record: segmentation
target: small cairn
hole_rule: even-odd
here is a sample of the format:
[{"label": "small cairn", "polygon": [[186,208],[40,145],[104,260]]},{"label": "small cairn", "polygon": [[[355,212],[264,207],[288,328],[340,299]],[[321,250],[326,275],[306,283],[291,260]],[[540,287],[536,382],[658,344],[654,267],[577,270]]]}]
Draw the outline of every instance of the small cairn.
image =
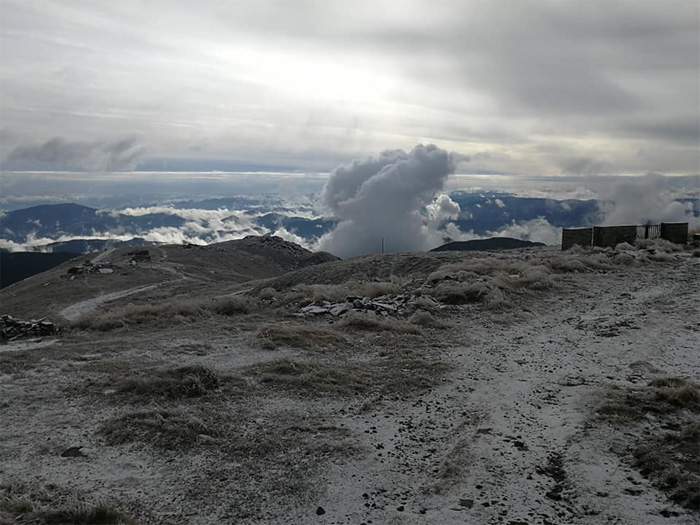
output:
[{"label": "small cairn", "polygon": [[17,319],[9,315],[2,315],[0,318],[0,340],[5,341],[12,341],[19,338],[28,337],[37,337],[53,335],[59,333],[59,328],[52,322],[48,321],[44,318],[36,320],[34,319],[28,321]]}]

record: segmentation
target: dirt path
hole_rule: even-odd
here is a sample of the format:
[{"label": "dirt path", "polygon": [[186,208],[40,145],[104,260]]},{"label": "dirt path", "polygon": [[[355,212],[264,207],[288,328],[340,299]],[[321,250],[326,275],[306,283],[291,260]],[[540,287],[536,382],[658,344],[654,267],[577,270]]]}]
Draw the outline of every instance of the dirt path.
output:
[{"label": "dirt path", "polygon": [[[366,461],[335,467],[327,479],[330,488],[325,508],[337,523],[372,523],[583,524],[615,523],[629,525],[645,524],[698,523],[683,513],[673,521],[659,513],[672,505],[645,480],[626,465],[590,429],[589,417],[597,402],[596,394],[604,385],[633,383],[647,379],[648,372],[655,369],[671,375],[700,377],[700,363],[693,348],[698,339],[688,321],[698,315],[698,267],[691,263],[663,276],[640,272],[631,279],[589,275],[568,278],[564,293],[558,291],[527,303],[533,313],[522,312],[515,320],[482,313],[474,324],[467,310],[457,331],[468,344],[448,351],[458,370],[447,384],[410,405],[400,400],[374,413],[346,418],[341,422],[365,437],[365,446],[374,451]],[[583,296],[578,296],[582,278],[587,280]]]},{"label": "dirt path", "polygon": [[93,298],[76,303],[62,309],[58,314],[65,319],[72,322],[76,321],[83,315],[106,303],[128,296],[154,289],[167,283],[167,281],[156,284],[136,287],[111,293],[103,294]]}]

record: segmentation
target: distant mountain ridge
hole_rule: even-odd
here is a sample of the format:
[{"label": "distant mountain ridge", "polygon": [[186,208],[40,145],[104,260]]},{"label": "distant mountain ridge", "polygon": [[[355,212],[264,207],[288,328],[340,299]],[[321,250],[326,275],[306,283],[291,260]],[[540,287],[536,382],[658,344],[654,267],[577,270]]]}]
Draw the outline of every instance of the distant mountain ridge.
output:
[{"label": "distant mountain ridge", "polygon": [[[278,196],[247,197],[243,196],[226,197],[139,206],[137,210],[129,209],[104,210],[72,203],[45,204],[0,213],[0,246],[16,251],[20,250],[88,252],[112,248],[123,242],[131,246],[146,245],[154,243],[210,244],[251,235],[279,235],[313,247],[322,236],[334,230],[339,221],[336,217],[319,216],[318,206],[311,197],[289,202]],[[455,191],[448,195],[461,207],[456,217],[444,220],[434,226],[443,234],[449,225],[455,225],[460,232],[476,237],[491,237],[508,234],[508,227],[524,224],[527,231],[527,221],[544,220],[554,228],[579,227],[599,223],[602,217],[601,202],[594,200],[558,200],[545,198],[521,197],[506,193],[482,191],[477,192]],[[694,211],[695,216],[700,215],[700,199],[678,199]],[[555,244],[551,234],[546,242]]]},{"label": "distant mountain ridge", "polygon": [[78,301],[96,294],[107,296],[111,293],[130,289],[157,288],[166,284],[191,286],[199,292],[206,287],[211,294],[223,294],[225,290],[236,290],[241,283],[276,277],[292,271],[301,270],[338,260],[334,255],[324,252],[314,252],[275,236],[249,236],[241,239],[206,245],[163,244],[156,246],[137,248],[123,247],[95,254],[78,256],[73,260],[74,254],[14,253],[2,252],[3,264],[7,258],[24,259],[39,262],[55,258],[64,258],[51,268],[28,279],[16,282],[4,290],[0,305],[4,312],[13,312],[20,316],[43,316],[62,308],[72,300]]},{"label": "distant mountain ridge", "polygon": [[137,235],[146,230],[167,227],[178,228],[184,225],[185,219],[176,215],[161,213],[153,213],[141,216],[133,216],[115,212],[106,212],[77,204],[67,203],[61,204],[41,205],[8,212],[0,218],[0,238],[19,243],[25,242],[27,238],[31,236],[37,239],[56,239],[60,236],[78,238],[86,238],[106,232],[116,235]]},{"label": "distant mountain ridge", "polygon": [[463,241],[455,241],[447,243],[430,251],[436,252],[443,251],[487,251],[504,250],[533,247],[545,246],[545,243],[534,242],[506,237],[494,237],[494,238]]}]

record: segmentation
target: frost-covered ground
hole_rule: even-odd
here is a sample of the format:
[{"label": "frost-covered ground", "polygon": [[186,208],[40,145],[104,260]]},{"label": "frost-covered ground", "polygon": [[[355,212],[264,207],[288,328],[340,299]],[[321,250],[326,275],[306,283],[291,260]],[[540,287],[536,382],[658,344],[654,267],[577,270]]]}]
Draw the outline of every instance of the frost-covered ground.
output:
[{"label": "frost-covered ground", "polygon": [[[0,441],[1,523],[46,522],[55,512],[97,508],[113,512],[111,522],[158,523],[511,524],[687,524],[700,522],[700,515],[673,503],[633,466],[629,448],[667,432],[655,423],[661,415],[624,425],[599,417],[596,412],[611,391],[625,392],[666,376],[700,380],[698,337],[700,330],[700,258],[667,247],[650,251],[622,247],[616,252],[577,252],[563,257],[552,247],[497,254],[435,254],[375,257],[327,264],[258,285],[255,292],[207,303],[213,296],[239,293],[218,286],[182,288],[195,285],[178,279],[106,302],[73,301],[94,308],[91,315],[48,346],[10,348],[0,354]],[[296,316],[302,303],[341,294],[343,287],[366,294],[412,295],[411,305],[395,319],[362,314],[346,319]],[[698,420],[697,412],[679,411],[678,421]],[[412,296],[416,292],[439,300],[442,306]],[[61,457],[71,447],[82,447],[75,456]],[[425,308],[431,315],[411,316]],[[380,283],[357,283],[363,277]],[[70,306],[58,303],[56,313]]]}]

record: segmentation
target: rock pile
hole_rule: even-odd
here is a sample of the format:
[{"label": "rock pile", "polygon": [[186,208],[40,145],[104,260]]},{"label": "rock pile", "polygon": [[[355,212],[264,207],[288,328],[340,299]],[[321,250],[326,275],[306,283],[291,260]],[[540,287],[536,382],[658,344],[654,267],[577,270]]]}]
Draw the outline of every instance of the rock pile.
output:
[{"label": "rock pile", "polygon": [[53,335],[59,332],[58,327],[53,323],[43,319],[26,321],[24,320],[16,319],[9,315],[2,315],[0,318],[0,338],[4,341],[11,341],[23,337],[32,337]]},{"label": "rock pile", "polygon": [[110,274],[114,272],[114,269],[108,264],[94,264],[89,260],[85,260],[81,266],[71,267],[67,271],[67,275],[72,281],[77,275],[98,274]]},{"label": "rock pile", "polygon": [[[304,316],[313,315],[330,315],[334,317],[338,317],[352,311],[357,312],[373,312],[378,315],[387,316],[400,316],[410,314],[418,308],[425,308],[428,301],[434,309],[442,308],[441,304],[431,298],[414,294],[399,294],[397,295],[387,295],[371,299],[367,297],[347,297],[344,302],[333,303],[326,301],[317,301],[301,308],[299,314]],[[419,297],[423,304],[418,304]]]},{"label": "rock pile", "polygon": [[151,261],[151,256],[149,250],[137,250],[135,251],[129,252],[125,254],[128,257],[130,257],[130,264],[135,265],[138,263]]}]

